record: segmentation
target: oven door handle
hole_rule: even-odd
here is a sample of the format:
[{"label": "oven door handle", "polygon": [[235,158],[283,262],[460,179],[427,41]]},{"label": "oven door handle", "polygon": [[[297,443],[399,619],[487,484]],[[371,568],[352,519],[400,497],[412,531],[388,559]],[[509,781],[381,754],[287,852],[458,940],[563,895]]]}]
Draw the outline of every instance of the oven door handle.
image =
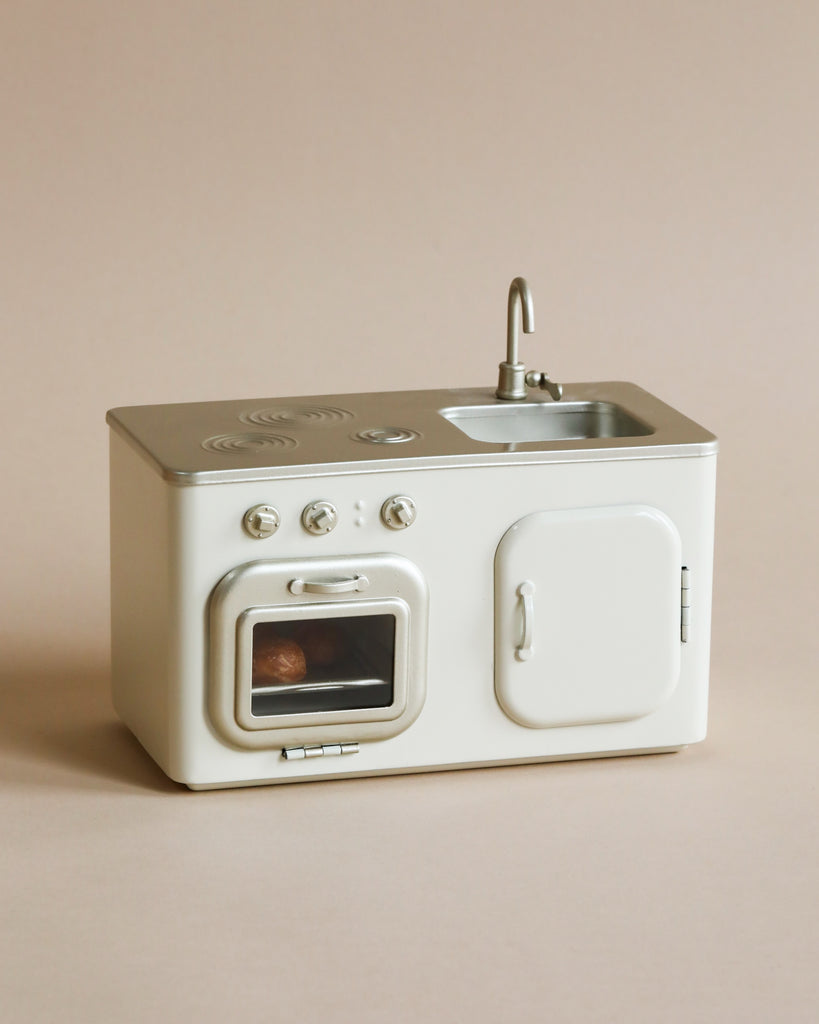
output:
[{"label": "oven door handle", "polygon": [[329,595],[352,592],[361,592],[369,587],[369,579],[363,575],[356,575],[352,577],[342,577],[309,581],[298,578],[291,580],[288,585],[290,593],[296,595],[308,593]]}]

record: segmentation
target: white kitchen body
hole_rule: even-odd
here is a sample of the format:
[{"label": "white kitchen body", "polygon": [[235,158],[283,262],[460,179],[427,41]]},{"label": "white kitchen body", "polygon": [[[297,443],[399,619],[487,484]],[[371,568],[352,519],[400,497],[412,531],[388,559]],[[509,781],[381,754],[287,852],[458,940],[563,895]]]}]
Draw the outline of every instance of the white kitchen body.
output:
[{"label": "white kitchen body", "polygon": [[539,391],[509,401],[491,389],[419,391],[126,408],[110,412],[113,701],[119,714],[168,776],[195,789],[675,750],[705,737],[707,715],[716,444],[712,434],[632,383],[569,384],[555,396],[541,376]]}]

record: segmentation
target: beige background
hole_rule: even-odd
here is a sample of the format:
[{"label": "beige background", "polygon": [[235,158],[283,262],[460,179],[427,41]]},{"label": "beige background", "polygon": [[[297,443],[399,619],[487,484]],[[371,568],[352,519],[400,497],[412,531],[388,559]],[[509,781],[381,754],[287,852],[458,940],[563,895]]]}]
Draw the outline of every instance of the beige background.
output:
[{"label": "beige background", "polygon": [[[701,1021],[817,1020],[817,482],[819,263],[819,8],[811,2],[345,3],[7,1],[0,7],[2,458],[0,997],[5,1021]],[[507,283],[524,273],[534,289],[539,329],[523,355],[563,380],[635,379],[721,436],[711,718],[708,742],[678,755],[200,794],[170,784],[112,716],[107,677],[107,407],[123,404],[492,383],[503,347]]]}]

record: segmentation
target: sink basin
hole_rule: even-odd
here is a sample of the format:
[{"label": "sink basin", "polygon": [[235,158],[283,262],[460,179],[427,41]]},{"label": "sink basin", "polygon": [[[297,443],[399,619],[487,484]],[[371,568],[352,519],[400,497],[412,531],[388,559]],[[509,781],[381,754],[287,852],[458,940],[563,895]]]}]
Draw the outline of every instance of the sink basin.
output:
[{"label": "sink basin", "polygon": [[617,404],[605,401],[562,401],[551,403],[541,402],[524,404],[511,402],[488,405],[455,407],[440,410],[440,414],[471,439],[483,442],[500,444],[604,438],[640,437],[652,434],[653,430]]}]

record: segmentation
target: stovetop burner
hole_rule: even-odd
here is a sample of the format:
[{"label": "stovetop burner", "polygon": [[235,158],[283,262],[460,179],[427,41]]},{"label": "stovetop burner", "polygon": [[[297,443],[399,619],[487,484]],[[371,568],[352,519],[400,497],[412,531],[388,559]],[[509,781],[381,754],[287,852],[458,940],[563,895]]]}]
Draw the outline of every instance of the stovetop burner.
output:
[{"label": "stovetop burner", "polygon": [[202,442],[201,447],[207,451],[219,454],[245,455],[265,449],[291,449],[297,447],[298,443],[295,439],[282,435],[271,433],[258,433],[249,432],[219,435],[208,438]]},{"label": "stovetop burner", "polygon": [[315,427],[332,426],[355,417],[353,413],[343,408],[327,406],[292,406],[264,408],[240,414],[239,419],[246,424],[255,425],[285,425],[295,427]]},{"label": "stovetop burner", "polygon": [[409,428],[389,426],[370,428],[360,431],[352,435],[353,439],[360,442],[372,444],[396,444],[408,442],[416,439],[421,436],[418,432]]}]

